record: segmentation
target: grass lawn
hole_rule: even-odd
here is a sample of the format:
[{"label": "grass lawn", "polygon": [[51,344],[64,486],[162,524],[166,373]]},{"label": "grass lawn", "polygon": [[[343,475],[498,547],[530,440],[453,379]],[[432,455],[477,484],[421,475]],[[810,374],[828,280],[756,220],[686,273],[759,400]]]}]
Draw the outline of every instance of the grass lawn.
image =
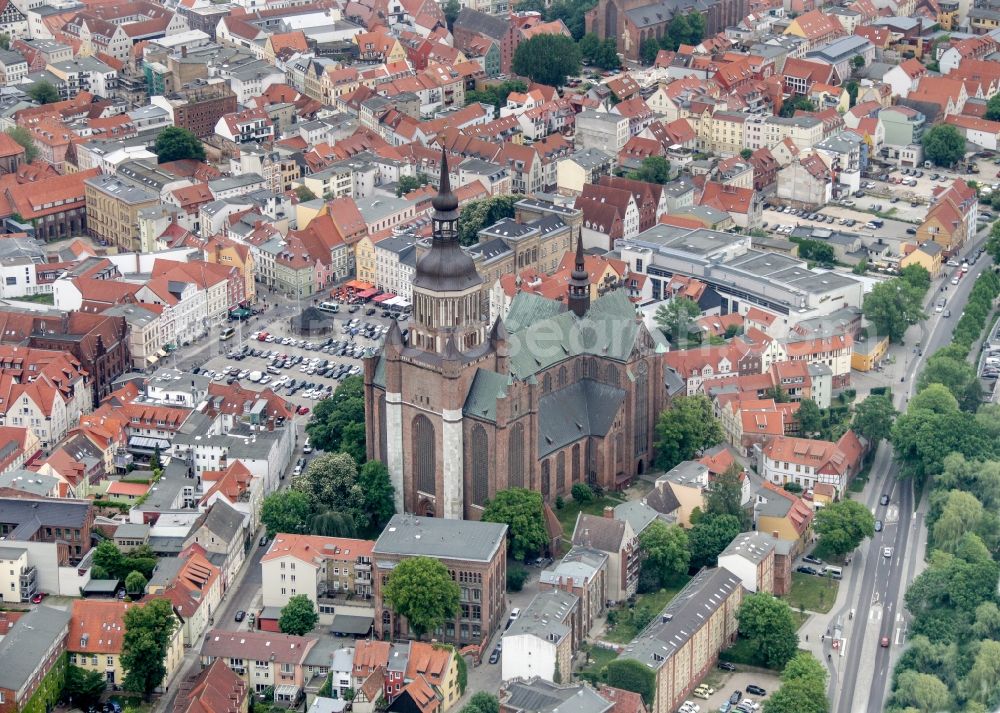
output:
[{"label": "grass lawn", "polygon": [[54,293],[41,293],[36,295],[24,296],[13,298],[18,301],[22,301],[42,304],[53,305],[54,303]]},{"label": "grass lawn", "polygon": [[602,515],[604,506],[614,506],[624,501],[618,497],[606,495],[602,497],[595,497],[593,502],[582,504],[572,500],[567,500],[563,508],[555,511],[558,518],[563,528],[563,536],[567,541],[571,539],[576,522],[577,516],[580,512],[598,516]]},{"label": "grass lawn", "polygon": [[836,600],[839,585],[839,581],[831,578],[793,572],[790,592],[784,597],[796,613],[802,608],[808,611],[820,613],[826,613],[830,611]]},{"label": "grass lawn", "polygon": [[577,676],[589,680],[593,683],[599,682],[603,675],[603,670],[605,666],[617,657],[617,654],[611,650],[596,646],[590,646],[587,651],[590,662],[584,667],[577,672]]},{"label": "grass lawn", "polygon": [[690,577],[686,575],[676,576],[670,583],[669,586],[655,592],[639,595],[633,609],[627,606],[618,609],[618,620],[615,625],[608,629],[602,639],[614,643],[624,644],[634,639],[641,629],[642,621],[635,622],[632,615],[643,607],[655,617],[689,581]]}]

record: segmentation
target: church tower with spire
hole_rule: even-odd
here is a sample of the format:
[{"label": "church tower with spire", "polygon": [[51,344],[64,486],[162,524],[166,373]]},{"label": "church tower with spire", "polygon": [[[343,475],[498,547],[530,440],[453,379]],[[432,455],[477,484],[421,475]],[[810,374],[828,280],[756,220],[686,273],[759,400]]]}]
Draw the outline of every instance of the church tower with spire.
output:
[{"label": "church tower with spire", "polygon": [[481,294],[483,281],[476,269],[472,258],[462,250],[458,237],[458,199],[451,190],[447,155],[443,150],[441,160],[439,192],[432,200],[432,213],[433,228],[431,248],[417,263],[412,286],[413,319],[410,342],[413,347],[437,354],[456,351],[462,353],[475,349],[485,343],[486,323],[481,312]]},{"label": "church tower with spire", "polygon": [[588,310],[590,305],[590,285],[589,274],[586,269],[581,234],[578,238],[574,265],[574,269],[571,273],[568,288],[567,302],[569,310],[573,312],[576,316],[582,318]]}]

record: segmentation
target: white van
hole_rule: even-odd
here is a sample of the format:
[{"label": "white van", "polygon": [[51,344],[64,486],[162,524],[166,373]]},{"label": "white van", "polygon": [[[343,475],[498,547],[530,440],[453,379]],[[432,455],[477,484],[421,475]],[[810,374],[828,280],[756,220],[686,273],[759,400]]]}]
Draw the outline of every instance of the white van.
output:
[{"label": "white van", "polygon": [[842,579],[842,568],[835,566],[827,565],[824,569],[824,574],[838,580]]}]

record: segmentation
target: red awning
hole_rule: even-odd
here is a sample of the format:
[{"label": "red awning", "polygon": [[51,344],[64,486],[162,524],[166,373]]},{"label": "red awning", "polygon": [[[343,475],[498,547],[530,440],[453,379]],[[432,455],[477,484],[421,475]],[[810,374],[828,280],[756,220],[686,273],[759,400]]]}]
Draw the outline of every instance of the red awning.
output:
[{"label": "red awning", "polygon": [[372,285],[366,282],[358,280],[351,280],[345,284],[345,288],[356,290],[367,290],[372,289]]},{"label": "red awning", "polygon": [[393,293],[384,293],[375,296],[372,300],[372,302],[377,303],[381,303],[394,297]]},{"label": "red awning", "polygon": [[379,291],[375,288],[369,288],[371,289],[366,289],[357,293],[356,298],[367,299],[379,293]]}]

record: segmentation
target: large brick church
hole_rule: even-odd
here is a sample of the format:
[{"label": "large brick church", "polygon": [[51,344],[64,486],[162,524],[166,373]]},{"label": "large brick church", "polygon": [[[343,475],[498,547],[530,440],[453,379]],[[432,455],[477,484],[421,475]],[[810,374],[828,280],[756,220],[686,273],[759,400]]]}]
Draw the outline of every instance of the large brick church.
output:
[{"label": "large brick church", "polygon": [[438,517],[477,519],[485,502],[501,489],[523,486],[540,492],[548,502],[568,493],[574,483],[585,482],[608,489],[620,487],[648,468],[653,457],[654,421],[667,402],[662,363],[663,343],[647,330],[623,290],[609,292],[592,301],[579,235],[575,266],[564,302],[524,292],[515,296],[506,319],[489,325],[484,315],[483,281],[457,240],[458,201],[450,189],[446,156],[442,156],[439,194],[433,198],[433,235],[430,248],[417,264],[412,286],[413,315],[407,340],[393,322],[381,351],[365,360],[366,426],[368,457],[386,463],[395,489],[397,510]]},{"label": "large brick church", "polygon": [[638,60],[642,42],[651,39],[662,40],[671,21],[677,13],[699,13],[704,15],[707,36],[712,36],[740,22],[747,14],[747,0],[660,0],[653,2],[646,0],[599,0],[598,4],[585,14],[586,31],[595,33],[600,39],[615,38],[619,52],[631,60]]}]

